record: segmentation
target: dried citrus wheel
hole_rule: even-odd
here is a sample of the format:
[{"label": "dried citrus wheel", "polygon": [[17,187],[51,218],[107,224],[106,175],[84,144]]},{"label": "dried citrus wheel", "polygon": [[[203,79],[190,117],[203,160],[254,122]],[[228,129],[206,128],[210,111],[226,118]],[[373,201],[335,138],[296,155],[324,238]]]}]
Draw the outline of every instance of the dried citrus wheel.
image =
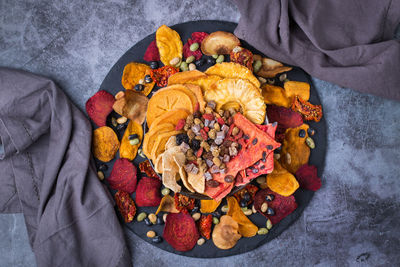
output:
[{"label": "dried citrus wheel", "polygon": [[294,176],[280,165],[280,163],[276,160],[274,160],[274,171],[271,173],[267,175],[267,184],[270,189],[275,192],[281,195],[286,197],[291,195],[299,188],[299,184]]},{"label": "dried citrus wheel", "polygon": [[205,77],[207,77],[208,76],[204,73],[200,71],[196,70],[194,70],[190,71],[178,72],[170,76],[168,80],[168,85],[177,84],[182,84],[190,82],[190,81]]},{"label": "dried citrus wheel", "polygon": [[167,122],[168,123],[162,123],[154,126],[156,126],[153,130],[153,126],[150,131],[146,133],[143,143],[143,153],[148,157],[150,157],[151,152],[157,137],[161,133],[173,131],[175,129],[175,125]]},{"label": "dried citrus wheel", "polygon": [[173,89],[169,90],[164,90],[160,91],[153,95],[148,104],[147,113],[147,123],[150,128],[155,119],[160,116],[171,110],[184,109],[192,113],[194,112],[194,108],[191,97],[187,93],[182,90],[178,89]]},{"label": "dried citrus wheel", "polygon": [[205,72],[208,75],[217,75],[224,78],[234,78],[245,79],[249,81],[255,85],[258,89],[260,87],[260,83],[259,81],[252,73],[248,68],[240,64],[231,62],[227,62],[223,63],[215,64],[215,65],[208,68]]},{"label": "dried citrus wheel", "polygon": [[262,90],[262,94],[264,98],[264,102],[267,104],[271,104],[288,108],[292,105],[291,104],[283,88],[279,86],[275,86],[266,83],[261,86]]},{"label": "dried citrus wheel", "polygon": [[206,101],[214,100],[217,104],[216,109],[218,110],[222,109],[227,110],[231,108],[237,109],[242,108],[244,116],[254,123],[258,124],[262,124],[265,118],[266,108],[263,97],[261,94],[260,90],[247,80],[237,79],[224,79],[215,83],[212,89],[205,91],[205,97]]},{"label": "dried citrus wheel", "polygon": [[184,131],[169,131],[158,135],[154,144],[151,152],[150,157],[154,162],[158,156],[159,155],[165,151],[165,145],[170,137],[174,135],[176,135],[181,133]]},{"label": "dried citrus wheel", "polygon": [[[119,153],[121,158],[126,158],[132,161],[136,156],[137,154],[138,148],[139,148],[143,138],[143,130],[142,125],[136,122],[131,120],[128,125],[121,140],[120,152]],[[132,141],[137,138],[140,141],[136,144],[132,145],[131,142]],[[137,137],[133,136],[137,134]],[[130,141],[130,137],[131,135],[131,139]]]},{"label": "dried citrus wheel", "polygon": [[178,33],[167,26],[163,25],[157,29],[156,34],[156,43],[159,50],[160,55],[160,59],[164,65],[170,65],[171,60],[177,57],[181,60],[182,59],[183,45],[180,37]]},{"label": "dried citrus wheel", "polygon": [[[146,75],[150,75],[151,69],[148,65],[140,63],[132,62],[125,66],[122,77],[122,81],[121,82],[124,88],[128,90],[133,90],[135,86],[135,85],[139,84],[139,80],[144,80]],[[152,82],[148,83],[143,83],[144,87],[144,90],[140,92],[145,95],[149,95],[153,88],[155,83],[153,80]]]},{"label": "dried citrus wheel", "polygon": [[107,126],[103,126],[94,130],[93,135],[93,142],[92,147],[94,156],[101,161],[107,162],[113,159],[115,155],[119,148],[120,144],[117,136],[113,129]]}]

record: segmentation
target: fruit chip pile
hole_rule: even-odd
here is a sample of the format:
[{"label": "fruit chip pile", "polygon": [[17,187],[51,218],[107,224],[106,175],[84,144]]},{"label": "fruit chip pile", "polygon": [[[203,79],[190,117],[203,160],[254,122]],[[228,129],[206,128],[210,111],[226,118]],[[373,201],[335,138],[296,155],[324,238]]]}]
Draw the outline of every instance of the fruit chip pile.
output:
[{"label": "fruit chip pile", "polygon": [[[309,163],[310,152],[316,147],[312,137],[316,132],[305,122],[322,120],[322,107],[309,102],[310,84],[289,80],[287,74],[292,68],[272,59],[255,54],[241,46],[240,40],[232,33],[219,31],[210,33],[193,32],[188,40],[182,40],[176,31],[164,25],[157,30],[155,38],[149,45],[143,57],[147,64],[135,62],[128,63],[121,74],[121,84],[125,89],[114,96],[103,90],[98,92],[86,102],[87,114],[98,128],[93,133],[93,154],[100,164],[98,168],[98,177],[116,191],[114,195],[118,209],[126,223],[165,224],[162,237],[151,230],[146,235],[155,243],[166,241],[177,251],[188,251],[211,240],[218,249],[229,249],[234,247],[240,238],[250,238],[256,235],[264,235],[298,207],[294,194],[298,188],[315,191],[321,187],[321,180],[317,174],[317,168]],[[107,163],[116,157],[118,151],[120,157],[114,162],[110,176],[104,178]],[[257,226],[252,221],[253,216],[265,216],[265,226]],[[154,207],[154,213],[139,212],[142,207]],[[204,196],[201,200],[192,198],[195,194]],[[197,70],[209,66],[204,72]],[[242,187],[233,194],[232,189]],[[141,163],[135,167],[134,160]]]}]

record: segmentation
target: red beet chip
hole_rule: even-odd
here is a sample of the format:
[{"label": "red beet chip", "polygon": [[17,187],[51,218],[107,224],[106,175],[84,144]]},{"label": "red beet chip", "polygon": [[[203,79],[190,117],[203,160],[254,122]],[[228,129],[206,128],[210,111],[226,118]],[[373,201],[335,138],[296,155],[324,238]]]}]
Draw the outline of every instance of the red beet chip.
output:
[{"label": "red beet chip", "polygon": [[91,120],[99,127],[106,126],[106,121],[107,117],[113,109],[113,105],[115,101],[114,96],[107,92],[108,91],[100,90],[94,95],[90,98],[88,100],[86,103],[86,111]]},{"label": "red beet chip", "polygon": [[199,234],[194,220],[189,214],[177,213],[169,213],[166,218],[165,226],[163,232],[163,237],[175,250],[180,251],[188,251],[194,248],[199,238]]},{"label": "red beet chip", "polygon": [[117,206],[119,211],[123,217],[125,222],[127,223],[132,222],[135,216],[136,212],[136,208],[134,202],[128,193],[123,191],[117,191],[117,192],[114,196]]},{"label": "red beet chip", "polygon": [[322,184],[320,179],[317,174],[317,167],[313,165],[304,164],[304,165],[300,167],[297,171],[295,175],[297,180],[298,180],[300,187],[307,190],[316,191],[320,188]]},{"label": "red beet chip", "polygon": [[185,125],[186,121],[185,119],[180,119],[175,127],[175,130],[178,131],[183,129]]},{"label": "red beet chip", "polygon": [[146,177],[142,177],[139,181],[136,192],[136,202],[137,206],[142,207],[155,207],[159,205],[161,200],[160,192],[161,182],[159,179],[152,178]]},{"label": "red beet chip", "polygon": [[279,128],[283,128],[285,129],[290,128],[294,128],[302,125],[303,123],[302,115],[288,108],[272,105],[268,105],[267,108],[267,116],[269,121],[272,122],[277,122]]},{"label": "red beet chip", "polygon": [[202,53],[200,48],[195,51],[191,51],[190,48],[191,45],[196,42],[189,38],[185,45],[183,47],[183,54],[185,58],[187,58],[191,56],[194,56],[196,60],[198,60],[202,57]]},{"label": "red beet chip", "polygon": [[[293,195],[286,197],[280,195],[274,192],[269,189],[264,189],[257,192],[254,199],[254,206],[257,211],[266,217],[270,219],[273,224],[277,224],[283,219],[294,211],[298,206]],[[261,212],[261,206],[264,202],[268,203],[268,207],[272,208],[275,213],[274,215],[269,215],[266,213]],[[270,194],[274,195],[273,200],[268,202],[266,200],[266,196]]]},{"label": "red beet chip", "polygon": [[137,169],[135,165],[131,163],[128,159],[120,158],[115,161],[110,176],[106,179],[109,183],[111,188],[115,190],[121,190],[131,194],[136,191],[137,179]]},{"label": "red beet chip", "polygon": [[159,61],[160,59],[159,51],[156,44],[156,40],[153,40],[149,45],[147,48],[143,58],[146,61]]},{"label": "red beet chip", "polygon": [[209,34],[205,32],[194,32],[191,34],[191,38],[194,42],[198,42],[200,45],[202,42]]}]

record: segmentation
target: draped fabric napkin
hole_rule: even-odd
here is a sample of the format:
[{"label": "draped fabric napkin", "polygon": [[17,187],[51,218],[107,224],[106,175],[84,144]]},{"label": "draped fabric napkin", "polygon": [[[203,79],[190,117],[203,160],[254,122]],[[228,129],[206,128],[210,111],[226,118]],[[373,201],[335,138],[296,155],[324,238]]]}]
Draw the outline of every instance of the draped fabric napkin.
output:
[{"label": "draped fabric napkin", "polygon": [[243,39],[268,56],[279,61],[300,67],[315,77],[363,92],[393,99],[400,101],[400,40],[394,40],[394,33],[400,21],[400,0],[394,0],[297,0],[232,0],[237,6],[241,14],[240,22],[234,33],[240,38]]},{"label": "draped fabric napkin", "polygon": [[115,213],[113,201],[109,193],[98,179],[91,155],[91,126],[86,118],[68,99],[60,89],[50,80],[25,72],[0,68],[0,142],[3,146],[0,156],[0,212],[5,213],[23,212],[28,232],[30,243],[35,254],[38,266],[131,266],[130,254],[126,246],[122,229]]}]

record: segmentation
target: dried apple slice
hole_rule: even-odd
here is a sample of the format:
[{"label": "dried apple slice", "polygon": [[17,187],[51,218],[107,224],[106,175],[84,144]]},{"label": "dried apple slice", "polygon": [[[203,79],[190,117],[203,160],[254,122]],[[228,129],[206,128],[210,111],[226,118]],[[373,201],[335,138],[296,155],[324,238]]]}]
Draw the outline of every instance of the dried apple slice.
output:
[{"label": "dried apple slice", "polygon": [[201,45],[201,49],[203,53],[203,54],[207,55],[222,54],[229,54],[233,49],[235,47],[240,45],[240,40],[233,34],[228,32],[220,31],[216,31],[207,36],[203,41]]}]

